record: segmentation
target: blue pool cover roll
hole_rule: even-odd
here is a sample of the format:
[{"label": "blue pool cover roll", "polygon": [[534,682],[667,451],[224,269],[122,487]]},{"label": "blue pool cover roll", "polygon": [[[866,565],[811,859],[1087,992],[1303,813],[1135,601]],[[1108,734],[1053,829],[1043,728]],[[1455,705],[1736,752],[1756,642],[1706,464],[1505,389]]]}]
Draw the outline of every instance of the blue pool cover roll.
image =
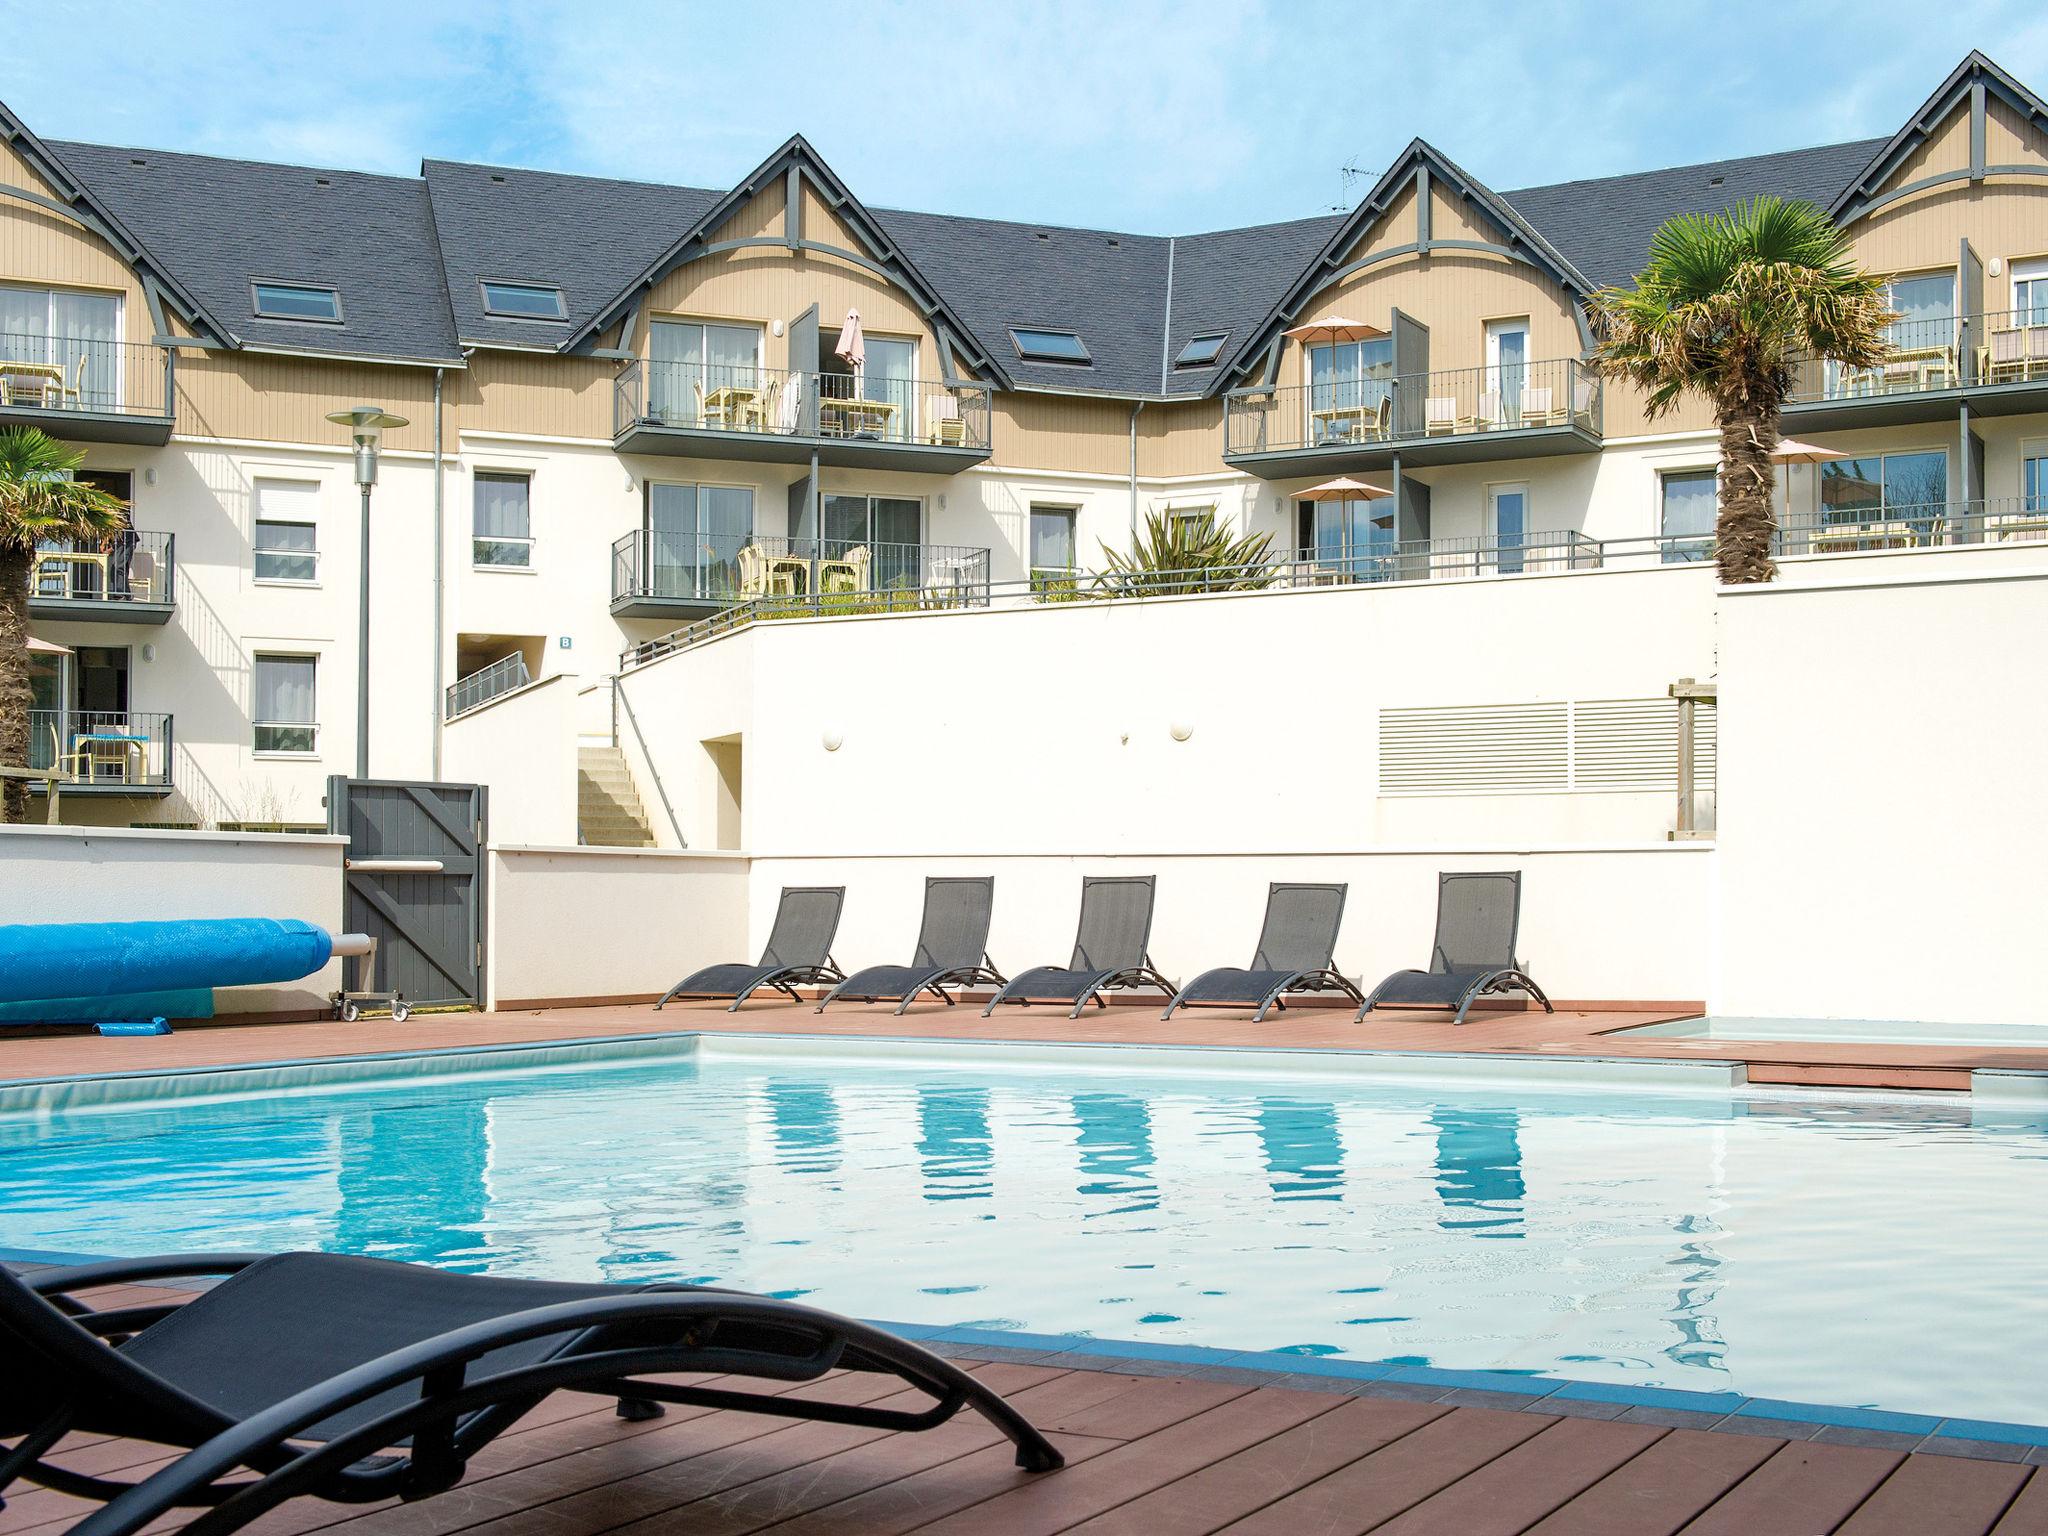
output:
[{"label": "blue pool cover roll", "polygon": [[248,918],[114,923],[0,925],[0,1003],[53,998],[69,999],[294,980],[319,970],[331,956],[332,939],[325,929],[299,920]]}]

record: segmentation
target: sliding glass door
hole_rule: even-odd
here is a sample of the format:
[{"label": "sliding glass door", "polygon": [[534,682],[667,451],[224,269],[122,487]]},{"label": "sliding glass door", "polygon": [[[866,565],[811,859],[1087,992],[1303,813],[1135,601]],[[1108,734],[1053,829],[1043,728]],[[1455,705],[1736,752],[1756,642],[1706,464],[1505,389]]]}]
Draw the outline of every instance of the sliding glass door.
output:
[{"label": "sliding glass door", "polygon": [[869,549],[869,584],[873,589],[912,588],[923,585],[921,524],[922,504],[917,499],[828,494],[823,503],[824,531],[821,558],[838,560],[860,546]]},{"label": "sliding glass door", "polygon": [[[36,381],[45,385],[44,402],[63,408],[106,411],[118,410],[122,399],[120,328],[122,302],[116,295],[0,286],[0,361],[27,364],[50,371],[47,378],[37,374]],[[28,375],[20,375],[14,388],[19,391]]]},{"label": "sliding glass door", "polygon": [[753,538],[754,498],[753,488],[656,482],[646,487],[645,591],[652,596],[721,601],[735,599],[740,592],[739,554]]},{"label": "sliding glass door", "polygon": [[739,418],[735,397],[757,395],[762,385],[759,366],[761,333],[758,327],[701,322],[657,321],[651,325],[649,395],[650,413],[661,422],[680,425],[728,425]]}]

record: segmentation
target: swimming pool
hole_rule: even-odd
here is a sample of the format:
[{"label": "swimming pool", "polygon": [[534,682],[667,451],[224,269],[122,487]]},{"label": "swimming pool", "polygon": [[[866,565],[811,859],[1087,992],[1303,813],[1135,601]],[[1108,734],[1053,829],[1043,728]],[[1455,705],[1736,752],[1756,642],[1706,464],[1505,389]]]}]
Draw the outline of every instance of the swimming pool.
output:
[{"label": "swimming pool", "polygon": [[865,1317],[1349,1357],[2048,1423],[2048,1303],[2040,1213],[2048,1204],[2048,1122],[1947,1101],[1913,1102],[1329,1075],[1310,1055],[1252,1077],[1202,1069],[1245,1053],[1181,1053],[1199,1070],[1167,1069],[1109,1048],[1042,1054],[931,1050],[893,1060],[679,1041],[666,1056],[293,1087],[268,1083],[253,1094],[0,1116],[0,1250],[125,1255],[174,1249],[305,1246],[564,1279],[711,1281],[810,1301]]}]

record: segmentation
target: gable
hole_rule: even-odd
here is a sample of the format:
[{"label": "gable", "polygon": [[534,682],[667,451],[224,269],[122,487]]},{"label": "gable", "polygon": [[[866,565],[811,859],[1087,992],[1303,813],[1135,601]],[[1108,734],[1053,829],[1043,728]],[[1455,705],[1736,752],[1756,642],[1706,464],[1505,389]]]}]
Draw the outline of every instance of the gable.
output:
[{"label": "gable", "polygon": [[0,141],[0,185],[30,194],[28,198],[0,194],[0,280],[13,284],[87,288],[118,293],[124,298],[124,336],[130,340],[145,338],[151,328],[144,289],[138,275],[102,236],[68,213],[49,205],[63,203],[63,191],[42,175],[14,146]]},{"label": "gable", "polygon": [[[1836,199],[1828,211],[1846,225],[1931,190],[1960,184],[1979,185],[1990,179],[2048,179],[2048,164],[2029,152],[2034,135],[2048,129],[2048,104],[1982,54],[1973,51]],[[1994,146],[2019,152],[2021,159],[2002,159],[1992,152]],[[1994,131],[1994,114],[2002,121]]]}]

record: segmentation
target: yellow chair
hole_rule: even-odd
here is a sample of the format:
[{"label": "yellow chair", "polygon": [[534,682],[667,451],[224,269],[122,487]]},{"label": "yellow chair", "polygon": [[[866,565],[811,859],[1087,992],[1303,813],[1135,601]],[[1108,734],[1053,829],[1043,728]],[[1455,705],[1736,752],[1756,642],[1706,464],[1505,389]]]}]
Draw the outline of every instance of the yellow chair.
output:
[{"label": "yellow chair", "polygon": [[870,550],[865,546],[856,546],[837,559],[821,563],[819,577],[820,590],[827,594],[852,594],[865,591],[867,587],[867,573],[872,558]]},{"label": "yellow chair", "polygon": [[953,447],[965,447],[965,423],[959,412],[957,400],[950,394],[936,394],[928,397],[926,407],[927,441],[933,445]]}]

